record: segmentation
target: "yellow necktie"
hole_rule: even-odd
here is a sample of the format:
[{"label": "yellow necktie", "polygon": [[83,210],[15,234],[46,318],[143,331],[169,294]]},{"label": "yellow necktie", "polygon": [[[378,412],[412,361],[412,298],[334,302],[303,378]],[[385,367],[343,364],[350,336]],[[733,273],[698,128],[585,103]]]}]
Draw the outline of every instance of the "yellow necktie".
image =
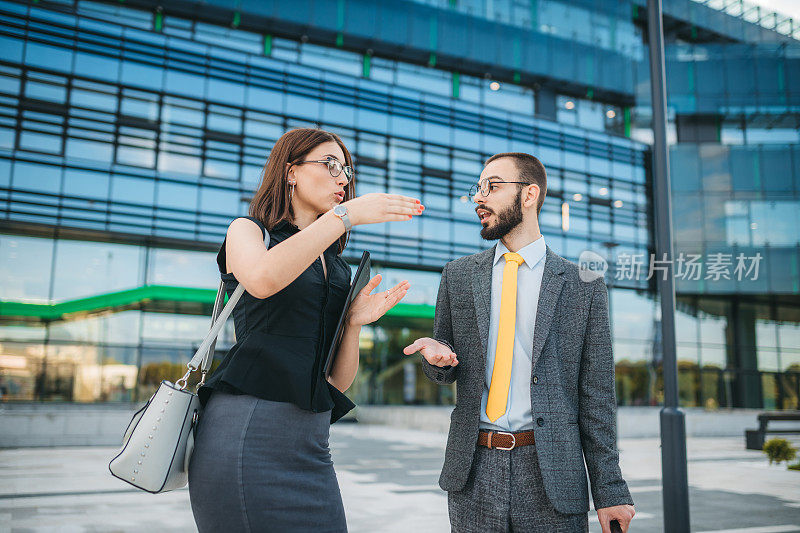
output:
[{"label": "yellow necktie", "polygon": [[512,360],[515,337],[517,282],[518,266],[524,262],[522,256],[516,253],[509,252],[504,254],[506,262],[503,272],[498,332],[498,336],[491,382],[487,402],[486,413],[491,422],[495,421],[506,412],[512,365]]}]

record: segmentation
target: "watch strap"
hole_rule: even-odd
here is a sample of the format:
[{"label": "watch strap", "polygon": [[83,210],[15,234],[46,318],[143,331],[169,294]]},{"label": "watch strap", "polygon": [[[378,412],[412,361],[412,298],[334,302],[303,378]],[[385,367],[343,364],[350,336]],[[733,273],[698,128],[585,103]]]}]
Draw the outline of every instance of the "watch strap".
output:
[{"label": "watch strap", "polygon": [[344,209],[345,213],[341,214],[337,213],[335,207],[333,211],[333,212],[335,216],[339,217],[343,222],[345,226],[345,231],[349,232],[352,228],[352,224],[347,213],[347,211],[345,207]]}]

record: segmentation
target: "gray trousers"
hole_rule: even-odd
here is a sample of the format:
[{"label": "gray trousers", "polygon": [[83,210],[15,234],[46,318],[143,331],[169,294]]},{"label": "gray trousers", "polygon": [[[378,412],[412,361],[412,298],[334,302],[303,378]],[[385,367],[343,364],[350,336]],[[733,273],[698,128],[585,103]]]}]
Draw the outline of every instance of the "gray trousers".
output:
[{"label": "gray trousers", "polygon": [[506,451],[477,446],[471,470],[463,491],[448,491],[448,509],[453,533],[540,532],[552,533],[559,532],[567,533],[588,532],[588,513],[564,514],[555,510],[545,492],[535,445],[529,445]]}]

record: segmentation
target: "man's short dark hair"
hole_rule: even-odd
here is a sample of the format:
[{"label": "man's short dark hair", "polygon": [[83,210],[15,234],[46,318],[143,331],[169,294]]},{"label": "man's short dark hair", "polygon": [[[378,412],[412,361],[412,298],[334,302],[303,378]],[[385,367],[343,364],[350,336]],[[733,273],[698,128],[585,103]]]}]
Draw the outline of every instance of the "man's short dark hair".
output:
[{"label": "man's short dark hair", "polygon": [[539,185],[540,193],[537,204],[537,217],[540,213],[547,190],[547,181],[545,168],[538,158],[526,153],[516,152],[510,152],[508,153],[500,153],[492,156],[485,162],[484,166],[495,160],[502,158],[509,158],[513,159],[518,170],[520,181],[524,181],[531,184]]}]

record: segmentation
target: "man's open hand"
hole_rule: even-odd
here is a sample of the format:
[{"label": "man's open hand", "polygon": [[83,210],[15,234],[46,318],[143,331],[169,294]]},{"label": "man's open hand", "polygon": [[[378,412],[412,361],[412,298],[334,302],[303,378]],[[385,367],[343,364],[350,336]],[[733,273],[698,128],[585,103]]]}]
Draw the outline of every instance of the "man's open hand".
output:
[{"label": "man's open hand", "polygon": [[428,363],[437,367],[454,366],[458,364],[457,356],[445,345],[431,338],[425,337],[416,340],[414,343],[404,348],[403,352],[407,355],[411,355],[419,351]]}]

